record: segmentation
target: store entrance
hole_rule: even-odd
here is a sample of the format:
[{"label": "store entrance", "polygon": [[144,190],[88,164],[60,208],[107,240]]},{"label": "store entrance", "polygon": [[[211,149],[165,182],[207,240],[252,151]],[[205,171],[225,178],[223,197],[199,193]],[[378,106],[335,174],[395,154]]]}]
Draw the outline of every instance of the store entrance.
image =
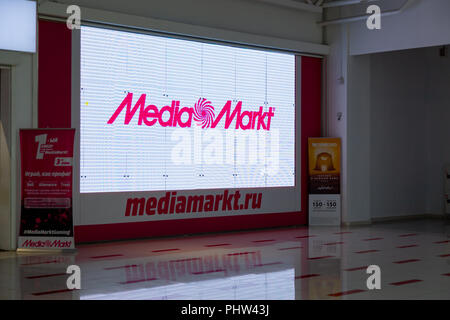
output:
[{"label": "store entrance", "polygon": [[11,245],[11,190],[11,71],[9,67],[0,65],[0,250],[10,249]]}]

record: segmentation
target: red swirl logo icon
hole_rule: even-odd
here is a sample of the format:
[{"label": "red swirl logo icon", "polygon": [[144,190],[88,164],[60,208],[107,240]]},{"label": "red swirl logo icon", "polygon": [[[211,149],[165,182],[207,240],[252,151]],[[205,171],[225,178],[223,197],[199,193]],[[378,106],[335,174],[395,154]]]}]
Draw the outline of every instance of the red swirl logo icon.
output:
[{"label": "red swirl logo icon", "polygon": [[205,128],[209,128],[213,122],[215,116],[214,111],[214,107],[210,104],[212,103],[204,98],[200,98],[197,102],[194,107],[194,119],[197,123],[197,125],[201,125],[203,129]]}]

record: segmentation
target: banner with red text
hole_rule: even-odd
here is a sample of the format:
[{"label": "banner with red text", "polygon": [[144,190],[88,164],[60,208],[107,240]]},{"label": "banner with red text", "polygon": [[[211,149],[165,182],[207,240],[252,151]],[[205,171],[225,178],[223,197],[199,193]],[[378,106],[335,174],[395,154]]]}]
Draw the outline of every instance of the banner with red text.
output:
[{"label": "banner with red text", "polygon": [[73,152],[75,129],[21,129],[20,134],[21,162],[21,212],[18,248],[55,249],[61,249],[74,248],[72,198]]}]

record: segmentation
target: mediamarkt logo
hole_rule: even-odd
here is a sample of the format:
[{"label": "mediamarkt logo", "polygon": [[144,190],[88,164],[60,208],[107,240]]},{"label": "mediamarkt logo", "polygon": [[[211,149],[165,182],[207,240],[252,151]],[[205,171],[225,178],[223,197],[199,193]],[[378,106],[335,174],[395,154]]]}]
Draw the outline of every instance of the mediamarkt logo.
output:
[{"label": "mediamarkt logo", "polygon": [[70,248],[71,244],[71,241],[66,241],[56,240],[50,241],[52,240],[40,240],[34,241],[30,239],[26,239],[22,244],[22,247],[41,248],[50,248],[54,247],[59,248]]},{"label": "mediamarkt logo", "polygon": [[[225,119],[224,129],[228,129],[236,117],[236,122],[235,129],[250,130],[270,130],[271,120],[274,115],[275,108],[269,106],[269,111],[263,113],[263,108],[261,105],[258,111],[242,111],[242,101],[237,102],[236,106],[232,110],[232,101],[228,100],[218,115],[216,116],[211,102],[204,98],[200,98],[197,102],[194,107],[180,107],[180,101],[172,100],[171,106],[164,106],[160,109],[154,105],[146,105],[146,94],[142,94],[132,109],[132,105],[133,93],[128,93],[122,102],[108,121],[107,124],[113,124],[121,112],[126,107],[124,122],[125,126],[129,124],[137,112],[139,107],[138,125],[144,124],[148,126],[154,126],[157,122],[163,127],[191,127],[193,119],[197,124],[203,128],[215,128],[224,117]],[[168,113],[169,118],[165,120],[163,118],[163,113]],[[182,119],[183,114],[188,114]]]}]

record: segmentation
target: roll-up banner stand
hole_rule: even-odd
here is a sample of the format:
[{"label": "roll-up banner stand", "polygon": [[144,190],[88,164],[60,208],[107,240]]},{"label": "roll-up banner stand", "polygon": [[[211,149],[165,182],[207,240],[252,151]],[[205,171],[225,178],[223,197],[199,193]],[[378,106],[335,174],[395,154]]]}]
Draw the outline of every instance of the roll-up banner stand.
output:
[{"label": "roll-up banner stand", "polygon": [[308,138],[309,162],[309,225],[328,225],[335,226],[341,224],[341,199],[340,192],[341,142],[340,138]]},{"label": "roll-up banner stand", "polygon": [[21,211],[18,249],[42,249],[46,250],[57,249],[74,249],[74,240],[72,206],[73,152],[75,129],[20,129],[21,168]]}]

